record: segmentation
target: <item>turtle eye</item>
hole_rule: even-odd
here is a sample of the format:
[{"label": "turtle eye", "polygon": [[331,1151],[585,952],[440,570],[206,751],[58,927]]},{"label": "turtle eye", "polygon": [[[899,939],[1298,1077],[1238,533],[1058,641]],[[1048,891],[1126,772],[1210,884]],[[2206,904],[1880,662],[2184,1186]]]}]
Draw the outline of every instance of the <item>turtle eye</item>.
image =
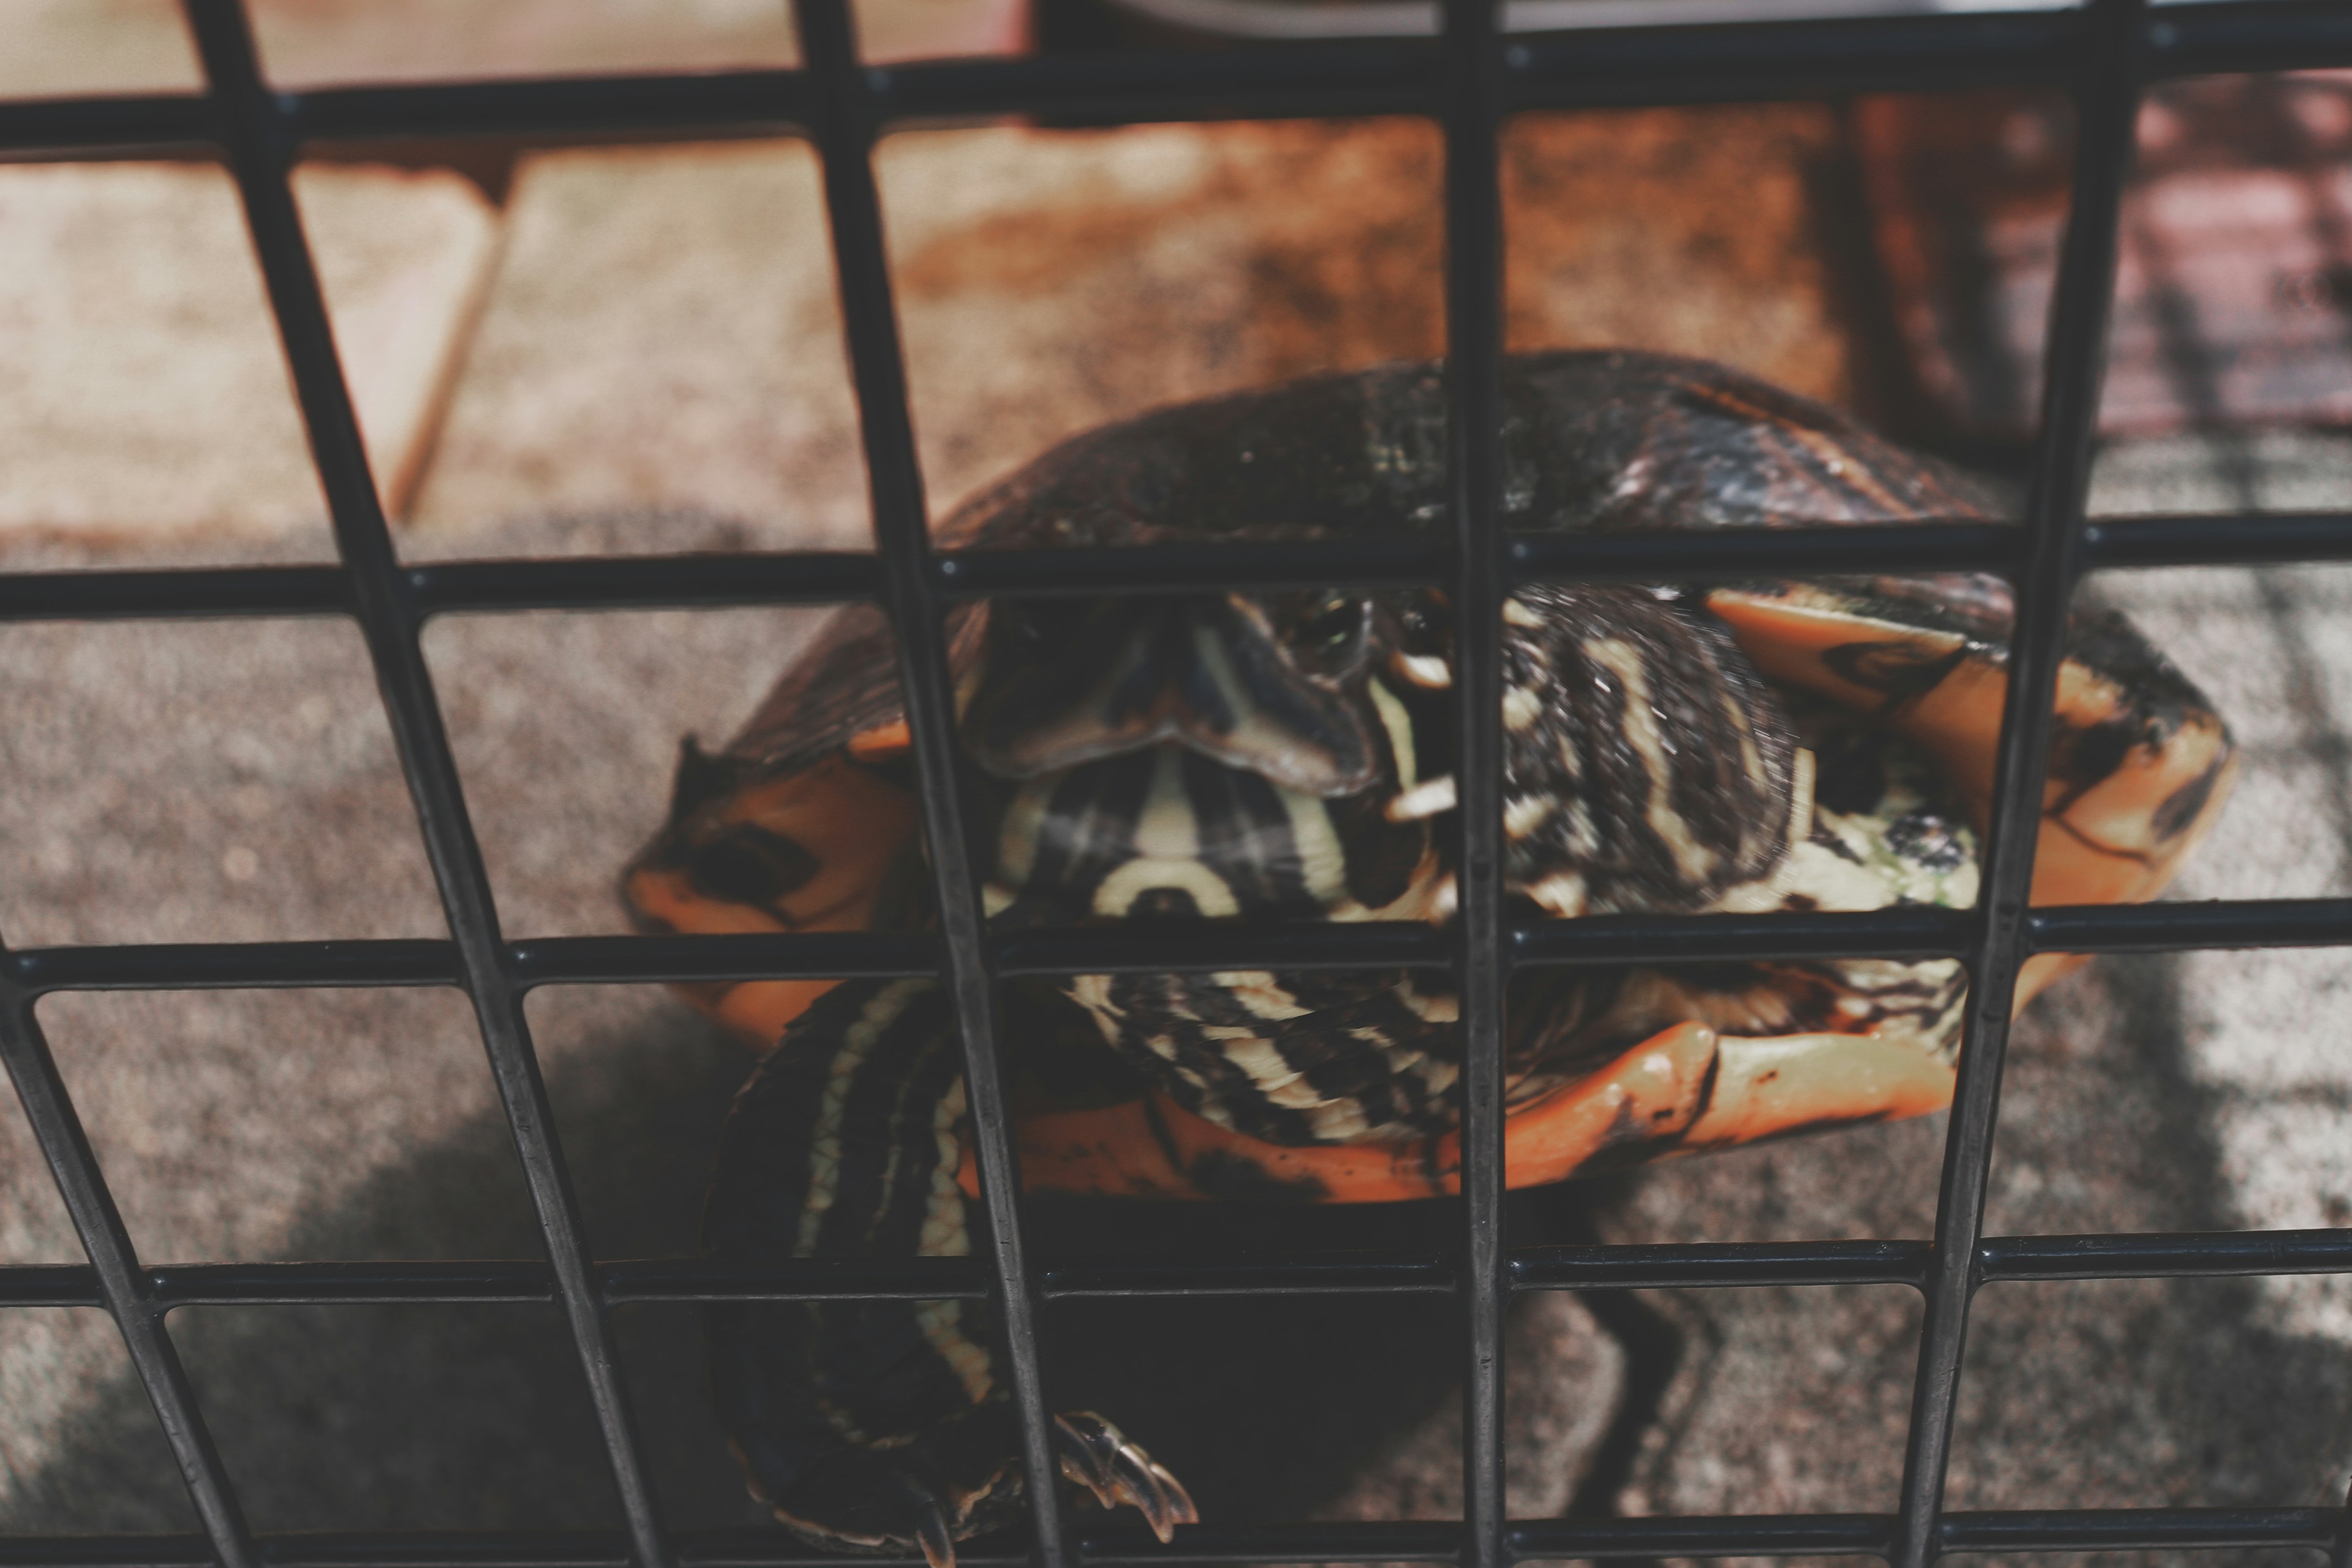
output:
[{"label": "turtle eye", "polygon": [[811,880],[821,868],[815,857],[797,842],[752,824],[731,825],[720,837],[693,847],[683,867],[690,885],[708,897],[756,907],[766,907]]},{"label": "turtle eye", "polygon": [[1360,644],[1366,626],[1369,602],[1335,590],[1298,595],[1277,606],[1277,620],[1284,640],[1295,658],[1318,668],[1330,668],[1345,662]]}]

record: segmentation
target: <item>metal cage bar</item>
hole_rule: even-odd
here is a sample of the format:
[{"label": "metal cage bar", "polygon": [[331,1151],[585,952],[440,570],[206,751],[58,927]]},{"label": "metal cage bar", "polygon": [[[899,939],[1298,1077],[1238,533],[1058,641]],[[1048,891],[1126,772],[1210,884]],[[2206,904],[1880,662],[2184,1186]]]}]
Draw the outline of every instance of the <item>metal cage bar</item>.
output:
[{"label": "metal cage bar", "polygon": [[2014,991],[2029,950],[2027,915],[2053,728],[2053,708],[2072,595],[2077,577],[2117,251],[2120,204],[2133,151],[2147,0],[2092,0],[2085,19],[2095,40],[2073,90],[2077,125],[2074,181],[2047,338],[2042,419],[2025,502],[2029,558],[2020,573],[1984,880],[1977,903],[1982,931],[1971,962],[1968,1016],[1945,1152],[1892,1568],[1928,1568],[1942,1549],[1940,1518],[1970,1304],[1981,1278],[1978,1254]]},{"label": "metal cage bar", "polygon": [[234,1485],[205,1426],[197,1400],[163,1321],[165,1309],[157,1300],[152,1279],[142,1272],[129,1235],[33,1012],[31,1001],[19,987],[0,984],[0,1053],[89,1261],[87,1295],[77,1303],[103,1307],[119,1328],[134,1371],[154,1408],[207,1542],[222,1568],[249,1568],[258,1561]]},{"label": "metal cage bar", "polygon": [[[1448,0],[1442,38],[1251,47],[1221,53],[860,66],[845,0],[799,0],[804,69],[273,91],[262,81],[239,0],[184,0],[208,92],[0,104],[0,156],[119,156],[158,148],[212,148],[236,177],[331,511],[341,565],[0,574],[0,620],[328,615],[353,619],[366,638],[450,925],[450,940],[0,948],[0,1049],[90,1261],[0,1268],[0,1307],[100,1307],[115,1318],[188,1483],[202,1536],[0,1540],[0,1568],[104,1565],[790,1568],[837,1562],[777,1534],[667,1531],[645,1477],[607,1320],[622,1303],[954,1297],[1000,1304],[1031,1479],[1050,1478],[1034,1305],[1045,1299],[1309,1292],[1455,1294],[1467,1308],[1464,1521],[1192,1528],[1167,1549],[1131,1528],[1075,1530],[1037,1486],[1031,1546],[963,1553],[971,1565],[1454,1560],[1472,1568],[1559,1557],[1862,1554],[1918,1568],[1950,1552],[2293,1547],[2352,1562],[2346,1512],[2326,1507],[1944,1512],[1940,1502],[1970,1296],[1987,1281],[2352,1272],[2352,1230],[1989,1237],[1980,1233],[2010,991],[2030,953],[2352,944],[2352,898],[2029,910],[2026,898],[2065,599],[2081,573],[2103,567],[2352,560],[2352,513],[2084,520],[2118,202],[2139,88],[2164,76],[2352,64],[2352,12],[2336,0],[2091,1],[2088,8],[1499,35],[1492,0]],[[1501,330],[1496,134],[1513,109],[1764,99],[1998,83],[2068,87],[2083,123],[2026,528],[1962,522],[1643,540],[1503,536],[1495,491]],[[1118,121],[1376,112],[1426,115],[1445,130],[1448,358],[1455,536],[1411,548],[1193,546],[1111,552],[932,552],[868,151],[900,120],[1055,112]],[[811,134],[819,146],[879,552],[400,564],[378,505],[286,175],[302,145],[398,135]],[[1272,931],[988,933],[965,856],[940,619],[959,599],[1209,585],[1449,583],[1463,605],[1463,917],[1451,931],[1375,925]],[[2021,590],[1985,892],[1977,909],[1864,916],[1618,917],[1521,926],[1504,920],[1499,897],[1498,605],[1510,584],[1549,578],[1679,578],[1828,571],[1996,571]],[[434,613],[816,603],[878,599],[895,621],[943,919],[940,934],[503,939],[416,637]],[[994,1043],[994,984],[1015,973],[1404,963],[1458,972],[1467,1061],[1462,1247],[1449,1257],[1345,1257],[1249,1266],[1034,1266],[1026,1259]],[[1833,954],[1964,958],[1976,983],[1933,1240],[1502,1248],[1499,1024],[1502,986],[1514,966]],[[691,1259],[592,1259],[520,1009],[532,986],[802,975],[940,975],[957,1005],[993,1247],[986,1258],[811,1261],[756,1269]],[[138,1258],[31,1012],[51,990],[452,984],[469,992],[540,1218],[545,1258],[458,1263],[144,1264]],[[1500,1491],[1500,1311],[1512,1290],[1907,1284],[1927,1300],[1905,1476],[1895,1513],[1511,1522]],[[387,1303],[554,1304],[572,1333],[623,1505],[619,1531],[253,1535],[163,1325],[177,1306]]]},{"label": "metal cage bar", "polygon": [[[847,552],[748,552],[740,554],[441,563],[407,567],[403,574],[417,614],[552,609],[650,609],[828,603],[879,597],[881,576],[874,556]],[[1517,538],[1507,541],[1503,569],[1507,582],[1563,578],[1643,581],[1673,574],[1721,577],[1828,569],[1897,573],[2015,570],[2017,534],[2008,527],[1972,522],[1910,524],[1865,530],[1796,528],[1671,545],[1633,535]],[[1444,545],[1379,549],[1303,544],[1160,546],[1101,552],[935,552],[927,567],[940,596],[1176,591],[1208,584],[1409,586],[1453,574],[1456,557]],[[0,622],[352,614],[349,577],[334,567],[282,566],[0,574]],[[2352,560],[2352,513],[2105,518],[2084,528],[2083,569]]]},{"label": "metal cage bar", "polygon": [[1450,585],[1455,607],[1454,687],[1458,704],[1460,803],[1455,816],[1459,901],[1455,956],[1462,1065],[1459,1285],[1465,1318],[1463,1406],[1464,1522],[1458,1559],[1464,1568],[1499,1568],[1510,1560],[1503,1470],[1504,1318],[1510,1284],[1502,1266],[1504,1171],[1502,1028],[1507,962],[1502,918],[1501,616],[1504,596],[1500,488],[1503,253],[1499,168],[1500,0],[1448,0],[1444,11],[1444,285],[1448,479],[1457,563]]},{"label": "metal cage bar", "polygon": [[421,618],[410,601],[379,500],[290,184],[291,138],[285,133],[282,107],[266,87],[241,0],[185,0],[184,12],[221,120],[229,169],[236,179],[287,356],[350,588],[352,613],[365,639],[470,999],[525,1175],[562,1312],[577,1352],[636,1560],[645,1568],[661,1568],[668,1557],[657,1505],[637,1442],[610,1323],[589,1278],[589,1247],[523,1014],[522,991],[508,974],[493,899],[419,640]]},{"label": "metal cage bar", "polygon": [[[1937,1548],[1942,1552],[2026,1552],[2267,1548],[2330,1552],[2339,1538],[2340,1510],[2284,1508],[2061,1510],[1956,1512],[1945,1515]],[[1678,1557],[1827,1555],[1883,1557],[1891,1551],[1895,1517],[1872,1513],[1626,1519],[1596,1522],[1528,1521],[1513,1526],[1507,1541],[1516,1561]],[[1362,1561],[1454,1562],[1459,1528],[1445,1522],[1190,1527],[1178,1549],[1160,1548],[1138,1528],[1080,1531],[1072,1541],[1086,1561],[1121,1568]],[[271,1568],[624,1568],[631,1563],[625,1536],[616,1531],[415,1532],[264,1535],[257,1542]],[[213,1561],[205,1536],[0,1540],[0,1568],[204,1568]],[[834,1568],[844,1559],[810,1552],[776,1532],[680,1531],[671,1538],[680,1568]],[[1018,1548],[965,1549],[958,1560],[971,1568],[1015,1568],[1032,1559]],[[913,1568],[922,1559],[874,1556],[858,1561],[895,1568]]]},{"label": "metal cage bar", "polygon": [[[1675,103],[1993,85],[2063,85],[2093,42],[2078,11],[2058,9],[1583,31],[1511,37],[1501,58],[1503,108]],[[1087,58],[929,62],[865,71],[881,121],[1053,112],[1120,121],[1430,111],[1440,93],[1438,53],[1418,39],[1245,46],[1211,57],[1125,52]],[[415,136],[539,136],[614,132],[764,134],[808,123],[811,89],[807,71],[753,70],[322,89],[278,94],[289,132],[303,142]],[[2352,20],[2329,0],[2209,0],[2167,6],[2145,25],[2148,77],[2307,68],[2352,59]],[[198,96],[155,93],[0,104],[0,147],[26,154],[120,154],[220,144],[225,135],[217,106]]]},{"label": "metal cage bar", "polygon": [[954,1004],[966,1068],[965,1086],[987,1218],[994,1300],[1003,1327],[1036,1555],[1045,1568],[1069,1563],[1043,1385],[1035,1310],[1018,1203],[1018,1181],[996,1038],[997,999],[983,945],[984,919],[966,837],[942,605],[924,568],[929,556],[929,520],[891,297],[880,209],[870,155],[877,123],[871,86],[859,68],[848,0],[795,0],[793,14],[818,85],[816,130],[854,386],[858,403],[884,588],[915,757],[946,960],[941,976]]}]

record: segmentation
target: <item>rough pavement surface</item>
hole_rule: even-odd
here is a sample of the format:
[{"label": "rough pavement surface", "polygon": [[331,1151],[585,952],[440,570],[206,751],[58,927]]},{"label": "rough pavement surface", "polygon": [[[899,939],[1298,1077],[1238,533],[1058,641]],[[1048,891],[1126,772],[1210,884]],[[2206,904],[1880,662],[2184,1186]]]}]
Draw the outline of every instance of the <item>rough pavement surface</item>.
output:
[{"label": "rough pavement surface", "polygon": [[[224,170],[195,164],[0,166],[0,529],[111,536],[126,543],[201,539],[232,558],[240,540],[279,535],[322,514],[323,503],[234,185]],[[295,183],[379,487],[396,513],[422,468],[451,373],[497,253],[495,216],[474,185],[449,173],[312,165]]]}]

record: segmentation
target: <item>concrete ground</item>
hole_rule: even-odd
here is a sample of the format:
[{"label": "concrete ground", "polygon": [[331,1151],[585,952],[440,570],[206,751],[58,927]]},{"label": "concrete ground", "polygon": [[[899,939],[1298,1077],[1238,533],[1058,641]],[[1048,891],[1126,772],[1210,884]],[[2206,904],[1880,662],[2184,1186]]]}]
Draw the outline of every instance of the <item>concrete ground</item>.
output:
[{"label": "concrete ground", "polygon": [[[498,221],[499,258],[421,459],[404,550],[466,556],[853,542],[864,506],[806,157],[791,145],[556,153],[525,165]],[[897,139],[882,156],[926,469],[940,505],[1063,433],[1170,398],[1434,349],[1433,147],[1408,126],[1041,132],[1001,128]],[[0,928],[14,943],[438,934],[442,926],[361,647],[340,623],[1,627]],[[530,1256],[535,1234],[467,1008],[453,994],[350,992],[55,997],[40,1013],[142,1254],[151,1259]],[[2351,1073],[2329,1026],[2352,963],[2327,952],[2096,963],[2030,1009],[2011,1051],[1990,1223],[2007,1232],[2341,1225],[2352,1211]],[[2333,1280],[1997,1287],[1979,1300],[1951,1479],[1958,1506],[2333,1501],[2352,1468],[2352,1290]],[[616,1511],[561,1327],[542,1310],[189,1310],[171,1321],[257,1529],[612,1525]],[[1622,342],[1713,353],[1816,395],[1866,402],[1872,373],[1853,344],[1832,121],[1795,108],[1555,120],[1522,125],[1513,153],[1515,343]],[[1570,1506],[1633,1364],[1595,1310],[1674,1350],[1671,1381],[1617,1501],[1646,1513],[1891,1508],[1900,1468],[1919,1314],[1902,1290],[1841,1288],[1528,1301],[1509,1342],[1512,1507],[1531,1516]],[[1191,1479],[1213,1519],[1441,1517],[1459,1508],[1451,1321],[1443,1305],[1322,1301],[1057,1308],[1047,1324],[1056,1399],[1101,1405]],[[807,611],[473,618],[436,626],[426,642],[509,933],[617,930],[613,872],[659,816],[678,734],[723,735],[814,623]],[[2241,795],[2180,888],[2190,898],[2343,891],[2352,836],[2352,577],[2300,572],[2155,574],[2107,585],[2212,693],[2248,748]],[[534,998],[539,1048],[600,1256],[689,1250],[713,1134],[745,1058],[658,990],[592,987]],[[0,1318],[0,1528],[10,1533],[183,1531],[191,1514],[110,1325],[95,1311]],[[1524,1207],[1522,1235],[1577,1219],[1615,1240],[1927,1235],[1941,1118],[1696,1160],[1574,1194],[1582,1217]],[[2099,489],[2108,510],[2344,504],[2352,442],[2298,435],[2233,448],[2183,439],[2111,453]],[[619,1327],[659,1486],[678,1524],[757,1524],[709,1418],[690,1313],[631,1310]],[[126,518],[103,539],[52,517],[0,537],[0,568],[318,556],[316,519],[229,533]],[[68,1261],[79,1251],[19,1120],[0,1116],[0,1262]],[[1050,1246],[1106,1245],[1085,1215],[1053,1212]],[[1402,1231],[1426,1216],[1373,1213],[1343,1223]]]}]

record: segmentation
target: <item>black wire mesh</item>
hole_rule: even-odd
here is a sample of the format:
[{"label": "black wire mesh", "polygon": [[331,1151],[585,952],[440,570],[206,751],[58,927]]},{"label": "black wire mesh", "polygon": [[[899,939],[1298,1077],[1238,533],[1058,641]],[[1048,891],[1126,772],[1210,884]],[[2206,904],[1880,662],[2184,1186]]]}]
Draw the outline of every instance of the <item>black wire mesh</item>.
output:
[{"label": "black wire mesh", "polygon": [[[1318,1291],[1456,1293],[1467,1306],[1464,1520],[1191,1529],[1162,1548],[1131,1527],[1071,1531],[1049,1486],[1032,1488],[1034,1543],[1017,1557],[967,1552],[971,1563],[1391,1561],[1853,1553],[1917,1568],[1949,1552],[2299,1547],[2352,1563],[2346,1511],[2315,1507],[1946,1512],[1941,1504],[1969,1300],[1988,1281],[2352,1272],[2352,1230],[2012,1237],[1981,1235],[2011,984],[2032,953],[2352,944],[2352,899],[2029,910],[2026,902],[2061,637],[2074,581],[2094,567],[2352,560],[2352,515],[2084,518],[2118,219],[2141,87],[2162,76],[2352,64],[2352,10],[2333,0],[2173,5],[2095,0],[2084,9],[1501,36],[1491,0],[1448,4],[1442,39],[862,68],[845,0],[799,0],[802,69],[278,92],[265,84],[238,0],[185,0],[207,92],[0,104],[0,156],[90,156],[190,146],[216,149],[237,181],[331,512],[341,565],[0,575],[0,620],[327,614],[356,619],[367,642],[452,933],[451,939],[0,950],[0,1049],[89,1256],[88,1265],[0,1268],[0,1306],[102,1307],[117,1322],[194,1500],[201,1537],[0,1538],[4,1564],[566,1565],[835,1563],[779,1534],[667,1531],[648,1482],[609,1327],[614,1307],[641,1302],[994,1296],[1002,1307],[1029,1473],[1048,1477],[1034,1307],[1057,1297]],[[1726,535],[1508,538],[1497,527],[1500,228],[1496,141],[1502,116],[1521,108],[1715,101],[2027,82],[2067,89],[2081,130],[2024,529],[1958,523]],[[1456,531],[1451,543],[1375,554],[1352,546],[1166,547],[1100,554],[931,551],[868,152],[883,126],[906,119],[1036,112],[1118,121],[1378,112],[1436,117],[1447,135],[1448,385]],[[337,138],[795,129],[820,149],[879,552],[400,564],[389,540],[288,181],[299,148]],[[1374,925],[1255,932],[988,934],[964,856],[940,612],[957,597],[1215,584],[1397,584],[1445,581],[1463,604],[1463,918],[1453,930]],[[1497,609],[1507,584],[1538,577],[1659,579],[1825,571],[1995,571],[2016,583],[2018,616],[1983,895],[1975,910],[1797,916],[1613,917],[1515,927],[1499,900]],[[418,637],[436,612],[830,602],[877,598],[895,620],[942,917],[939,934],[503,939]],[[993,983],[1010,975],[1241,966],[1451,965],[1462,980],[1467,1068],[1462,1250],[1452,1259],[1330,1259],[1255,1266],[1031,1268],[1024,1253],[993,1040]],[[1932,1241],[1501,1247],[1500,995],[1514,966],[1834,954],[1963,959],[1972,1001]],[[940,974],[957,1001],[993,1248],[988,1258],[814,1262],[756,1270],[694,1261],[592,1259],[521,1008],[540,984]],[[31,1009],[49,991],[457,984],[469,994],[537,1208],[545,1261],[146,1266],[136,1255]],[[1501,1310],[1513,1290],[1838,1284],[1909,1284],[1927,1303],[1897,1512],[1513,1522],[1502,1508]],[[253,1534],[164,1324],[182,1305],[553,1303],[572,1336],[627,1522],[625,1533]]]}]

